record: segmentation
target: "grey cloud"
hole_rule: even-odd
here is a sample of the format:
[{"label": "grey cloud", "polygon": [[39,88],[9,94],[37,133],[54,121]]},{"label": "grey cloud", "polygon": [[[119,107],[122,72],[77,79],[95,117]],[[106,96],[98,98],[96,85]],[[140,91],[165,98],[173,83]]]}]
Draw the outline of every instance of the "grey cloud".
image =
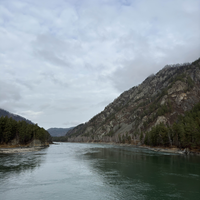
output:
[{"label": "grey cloud", "polygon": [[162,69],[165,65],[170,64],[182,63],[187,62],[191,62],[195,60],[200,57],[200,47],[198,43],[194,45],[189,44],[185,45],[177,45],[174,49],[170,51],[169,49],[160,49],[160,51],[156,50],[160,53],[161,52],[163,52],[162,56],[163,55],[164,55],[162,59],[158,56],[157,58],[152,55],[151,52],[145,51],[145,55],[139,54],[138,53],[136,58],[131,60],[122,60],[120,63],[121,68],[117,68],[116,70],[110,77],[114,85],[118,90],[118,91],[122,92],[132,87],[141,83],[144,79],[150,75],[150,74],[155,73]]},{"label": "grey cloud", "polygon": [[49,50],[50,51],[46,50],[37,50],[35,53],[35,55],[40,57],[44,59],[46,61],[51,63],[52,64],[57,66],[70,67],[70,64],[62,59],[61,59],[55,54],[51,51]]},{"label": "grey cloud", "polygon": [[20,85],[25,87],[29,89],[29,90],[33,90],[34,86],[34,83],[32,81],[28,80],[24,80],[17,78],[16,77],[16,81],[15,79],[16,83],[20,84]]},{"label": "grey cloud", "polygon": [[25,101],[24,103],[23,98],[23,93],[20,86],[11,81],[4,81],[0,80],[0,108],[2,108],[14,113],[15,113],[22,109],[27,109],[30,105],[29,103]]},{"label": "grey cloud", "polygon": [[64,122],[63,125],[67,127],[70,127],[73,126],[71,127],[76,126],[84,122],[78,121],[66,121],[68,122]]},{"label": "grey cloud", "polygon": [[200,54],[199,0],[180,0],[172,1],[148,0],[140,1],[118,0],[85,0],[81,1],[75,0],[45,0],[41,1],[37,0],[32,3],[26,0],[16,0],[12,1],[2,1],[0,8],[0,67],[2,75],[0,85],[0,107],[23,114],[27,117],[48,129],[53,126],[62,127],[66,122],[70,126],[80,122],[85,122],[102,110],[122,92],[140,83],[150,74],[155,73],[167,64],[176,63],[190,62],[198,58]]},{"label": "grey cloud", "polygon": [[54,75],[53,72],[43,72],[42,74],[41,72],[42,79],[47,80],[48,79],[54,83],[54,84],[58,84],[60,86],[65,87],[65,88],[69,86],[69,85],[66,81],[65,79],[65,81],[61,80],[61,77],[56,77],[55,73]]},{"label": "grey cloud", "polygon": [[39,110],[43,110],[42,111],[47,109],[51,107],[51,105],[48,101],[47,103],[44,103],[39,106]]},{"label": "grey cloud", "polygon": [[11,82],[4,82],[0,80],[0,86],[1,84],[0,91],[0,102],[9,101],[19,101],[21,99],[21,95],[18,87],[16,87],[16,85]]},{"label": "grey cloud", "polygon": [[35,41],[33,43],[32,41],[34,55],[41,58],[45,61],[50,63],[54,65],[65,67],[72,67],[73,65],[72,59],[73,60],[81,53],[82,49],[81,43],[74,40],[67,41],[59,39],[55,36],[47,35],[38,35]]},{"label": "grey cloud", "polygon": [[39,35],[33,43],[34,50],[34,54],[37,58],[39,55],[39,57],[44,59],[46,61],[56,65],[59,66],[69,67],[69,63],[68,63],[67,59],[63,58],[59,58],[62,56],[62,52],[65,52],[65,45],[59,40],[57,40],[53,37],[51,37],[47,35]]},{"label": "grey cloud", "polygon": [[142,56],[141,59],[125,61],[121,64],[125,67],[117,69],[110,77],[110,78],[113,82],[114,86],[118,89],[119,92],[122,92],[131,88],[139,84],[147,77],[151,74],[156,72],[159,68],[160,67],[159,65],[154,63],[151,59],[145,61],[147,62],[144,62]]}]

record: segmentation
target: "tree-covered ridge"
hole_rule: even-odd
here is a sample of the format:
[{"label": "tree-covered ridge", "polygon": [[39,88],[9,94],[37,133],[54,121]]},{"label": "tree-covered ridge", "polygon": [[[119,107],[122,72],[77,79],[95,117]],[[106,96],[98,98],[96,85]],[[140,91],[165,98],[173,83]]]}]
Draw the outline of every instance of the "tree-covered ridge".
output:
[{"label": "tree-covered ridge", "polygon": [[25,121],[30,124],[32,124],[34,123],[29,120],[23,117],[9,112],[5,110],[0,108],[0,117],[3,116],[5,117],[6,116],[10,118],[11,116],[14,120],[19,121]]},{"label": "tree-covered ridge", "polygon": [[146,145],[157,146],[159,145],[164,146],[168,146],[168,147],[173,145],[178,147],[181,148],[188,148],[192,149],[196,148],[200,148],[200,102],[196,105],[195,105],[191,111],[187,111],[184,116],[179,115],[177,122],[173,123],[173,125],[171,126],[166,126],[162,123],[152,128],[152,130],[147,133],[146,134],[144,139],[142,133],[141,136],[141,141],[145,143]]},{"label": "tree-covered ridge", "polygon": [[34,139],[39,139],[43,144],[46,140],[47,141],[51,140],[51,136],[49,134],[44,128],[40,128],[37,124],[30,124],[24,121],[15,121],[14,119],[2,116],[1,118],[0,116],[0,144],[7,144],[11,142],[14,139],[18,140],[19,144],[27,144],[33,140]]}]

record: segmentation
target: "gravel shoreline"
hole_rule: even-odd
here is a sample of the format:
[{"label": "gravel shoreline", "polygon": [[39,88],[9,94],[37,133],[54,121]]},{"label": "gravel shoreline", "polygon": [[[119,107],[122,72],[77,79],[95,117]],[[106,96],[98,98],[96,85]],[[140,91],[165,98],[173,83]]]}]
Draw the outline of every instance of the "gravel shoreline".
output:
[{"label": "gravel shoreline", "polygon": [[25,153],[29,152],[38,151],[42,149],[44,147],[30,147],[26,148],[28,147],[23,148],[19,147],[20,148],[0,148],[0,153],[5,154],[21,153]]},{"label": "gravel shoreline", "polygon": [[[199,155],[200,157],[200,153],[194,152],[192,152],[187,149],[182,150],[177,148],[167,148],[157,147],[141,146],[129,144],[125,144],[109,143],[97,142],[100,144],[109,144],[123,146],[135,146],[135,147],[147,149],[156,152],[173,153],[177,154],[186,155]],[[40,151],[40,150],[45,147],[18,147],[14,148],[0,148],[0,154],[6,154],[21,153],[25,153],[29,152]],[[92,143],[94,143],[93,141]]]},{"label": "gravel shoreline", "polygon": [[84,143],[89,143],[106,144],[122,146],[133,146],[135,147],[147,149],[152,151],[157,152],[170,153],[184,155],[195,155],[200,156],[200,152],[196,152],[192,151],[187,148],[183,149],[176,148],[176,147],[171,148],[167,147],[169,148],[161,147],[154,147],[146,146],[131,144],[126,144],[110,142],[106,143],[107,142],[86,142]]}]

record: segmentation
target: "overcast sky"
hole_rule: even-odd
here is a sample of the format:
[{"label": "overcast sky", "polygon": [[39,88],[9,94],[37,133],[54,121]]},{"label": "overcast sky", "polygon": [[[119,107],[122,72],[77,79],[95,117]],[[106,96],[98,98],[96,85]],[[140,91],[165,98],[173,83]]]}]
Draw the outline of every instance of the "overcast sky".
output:
[{"label": "overcast sky", "polygon": [[124,91],[139,84],[149,75],[158,71],[168,64],[191,62],[200,57],[200,0],[0,0],[0,107],[14,113],[22,116],[47,129],[53,127],[71,127],[87,121],[101,111]]}]

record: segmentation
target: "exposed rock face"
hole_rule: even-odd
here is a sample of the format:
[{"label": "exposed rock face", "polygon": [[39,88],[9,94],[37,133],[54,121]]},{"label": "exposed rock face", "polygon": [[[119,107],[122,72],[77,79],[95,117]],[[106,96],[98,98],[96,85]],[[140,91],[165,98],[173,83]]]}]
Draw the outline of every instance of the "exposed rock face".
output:
[{"label": "exposed rock face", "polygon": [[187,94],[185,93],[180,93],[182,94],[178,94],[176,97],[175,102],[178,104],[176,105],[180,105],[182,100],[186,100],[187,98]]},{"label": "exposed rock face", "polygon": [[143,83],[128,90],[123,93],[111,103],[100,113],[95,116],[86,123],[78,126],[71,130],[67,134],[69,137],[68,141],[73,142],[90,142],[94,141],[113,142],[118,142],[123,139],[127,140],[131,138],[131,142],[138,141],[140,133],[144,133],[149,130],[154,126],[160,123],[171,124],[176,120],[178,115],[182,114],[186,111],[190,110],[194,105],[200,101],[200,59],[190,64],[184,64],[181,66],[168,66],[159,71],[156,75],[152,75],[145,79]]},{"label": "exposed rock face", "polygon": [[156,121],[155,126],[161,123],[167,124],[168,121],[166,117],[164,116],[158,116],[158,117]]},{"label": "exposed rock face", "polygon": [[187,88],[187,84],[181,81],[179,81],[175,82],[175,83],[172,87],[172,88],[168,90],[168,95],[172,95],[171,94],[186,90]]}]

